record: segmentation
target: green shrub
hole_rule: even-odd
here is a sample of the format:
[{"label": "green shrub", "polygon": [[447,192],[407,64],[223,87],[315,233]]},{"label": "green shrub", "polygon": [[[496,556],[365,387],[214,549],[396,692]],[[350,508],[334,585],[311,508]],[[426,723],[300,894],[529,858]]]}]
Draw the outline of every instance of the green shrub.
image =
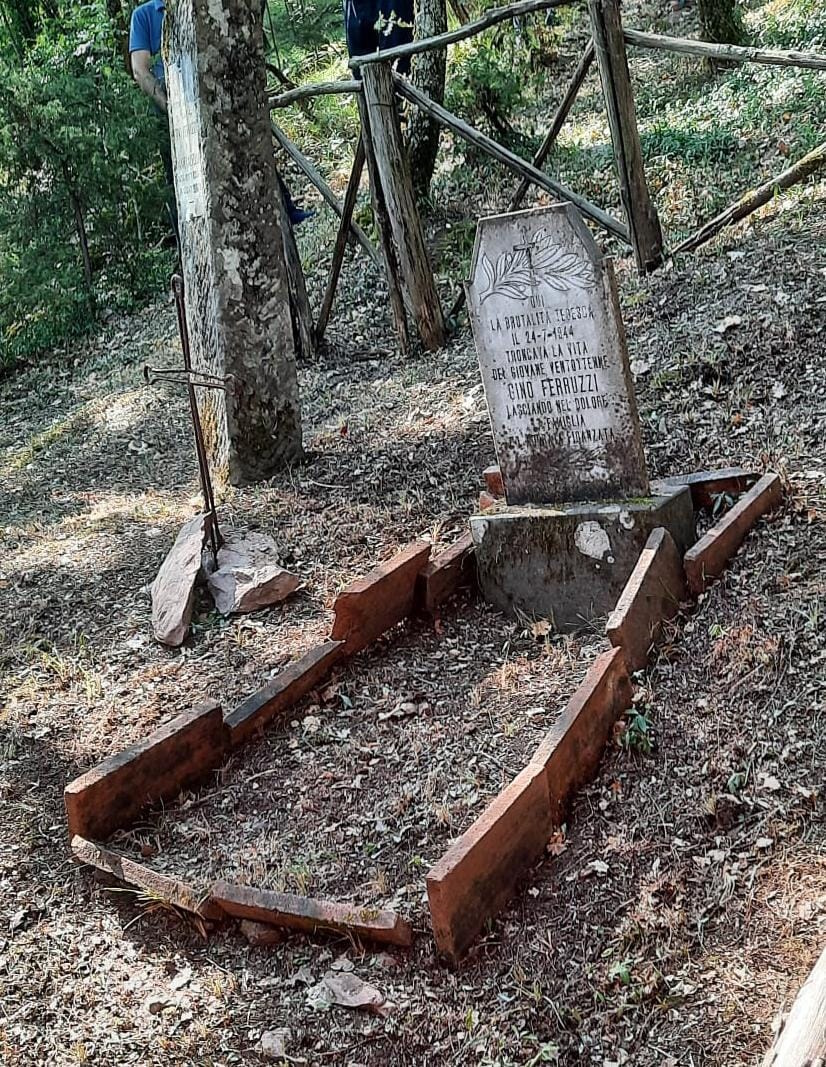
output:
[{"label": "green shrub", "polygon": [[4,47],[0,56],[0,276],[0,369],[91,328],[100,311],[134,306],[154,291],[171,270],[171,256],[161,245],[168,230],[158,144],[161,128],[150,107],[126,74],[104,6],[97,2],[70,10],[57,22],[49,23],[25,49]]}]

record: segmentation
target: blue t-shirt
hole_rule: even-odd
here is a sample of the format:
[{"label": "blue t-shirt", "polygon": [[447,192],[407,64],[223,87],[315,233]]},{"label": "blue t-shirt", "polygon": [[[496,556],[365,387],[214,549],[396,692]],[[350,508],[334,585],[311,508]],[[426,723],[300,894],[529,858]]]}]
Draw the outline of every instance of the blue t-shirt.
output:
[{"label": "blue t-shirt", "polygon": [[148,0],[134,9],[131,17],[129,43],[129,53],[137,51],[149,51],[152,56],[158,56],[152,67],[153,74],[163,85],[164,77],[163,63],[160,56],[162,28],[165,10],[165,0]]}]

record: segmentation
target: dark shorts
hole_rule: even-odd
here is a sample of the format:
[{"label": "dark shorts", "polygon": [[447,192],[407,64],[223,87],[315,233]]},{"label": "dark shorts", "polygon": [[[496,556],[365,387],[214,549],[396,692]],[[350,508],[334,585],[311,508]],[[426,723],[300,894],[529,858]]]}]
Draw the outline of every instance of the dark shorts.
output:
[{"label": "dark shorts", "polygon": [[[347,47],[350,56],[364,55],[375,52],[378,48],[385,49],[411,42],[413,38],[414,0],[344,0],[344,16]],[[389,20],[393,15],[409,25],[403,26],[394,25],[389,34],[381,33],[375,27],[381,16],[383,22]],[[401,57],[395,67],[400,73],[407,74],[410,69],[410,57]]]}]

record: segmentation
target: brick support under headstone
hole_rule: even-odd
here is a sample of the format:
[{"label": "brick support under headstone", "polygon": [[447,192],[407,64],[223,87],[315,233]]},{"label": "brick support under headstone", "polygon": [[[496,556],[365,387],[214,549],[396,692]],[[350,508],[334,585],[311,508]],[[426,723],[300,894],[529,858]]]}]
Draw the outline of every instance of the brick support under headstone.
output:
[{"label": "brick support under headstone", "polygon": [[238,485],[268,477],[280,466],[301,457],[302,448],[294,337],[280,217],[280,198],[266,95],[261,0],[241,4],[240,0],[168,0],[164,44],[172,146],[193,365],[200,370],[231,377],[228,392],[199,390],[205,434],[217,475]]}]

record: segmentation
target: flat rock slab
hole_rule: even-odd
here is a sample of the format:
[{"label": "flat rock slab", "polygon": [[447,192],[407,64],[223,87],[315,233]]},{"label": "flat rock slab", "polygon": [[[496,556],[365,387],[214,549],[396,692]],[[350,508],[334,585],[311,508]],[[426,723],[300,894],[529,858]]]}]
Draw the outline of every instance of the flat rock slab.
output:
[{"label": "flat rock slab", "polygon": [[165,559],[151,587],[153,633],[157,640],[170,647],[180,646],[188,634],[191,620],[195,586],[201,565],[202,551],[206,539],[209,517],[203,513],[188,521],[181,529],[172,548]]},{"label": "flat rock slab", "polygon": [[694,542],[696,535],[690,488],[683,486],[661,496],[601,504],[594,503],[561,505],[555,508],[533,507],[503,508],[470,518],[480,586],[485,599],[508,615],[548,619],[558,631],[573,632],[611,613],[650,535],[656,527],[668,529],[682,555]]},{"label": "flat rock slab", "polygon": [[207,581],[217,609],[223,615],[247,613],[278,603],[294,592],[300,583],[299,577],[281,567],[278,562],[279,551],[276,542],[264,533],[229,530],[224,532],[224,542],[218,553],[218,568],[209,573]]}]

